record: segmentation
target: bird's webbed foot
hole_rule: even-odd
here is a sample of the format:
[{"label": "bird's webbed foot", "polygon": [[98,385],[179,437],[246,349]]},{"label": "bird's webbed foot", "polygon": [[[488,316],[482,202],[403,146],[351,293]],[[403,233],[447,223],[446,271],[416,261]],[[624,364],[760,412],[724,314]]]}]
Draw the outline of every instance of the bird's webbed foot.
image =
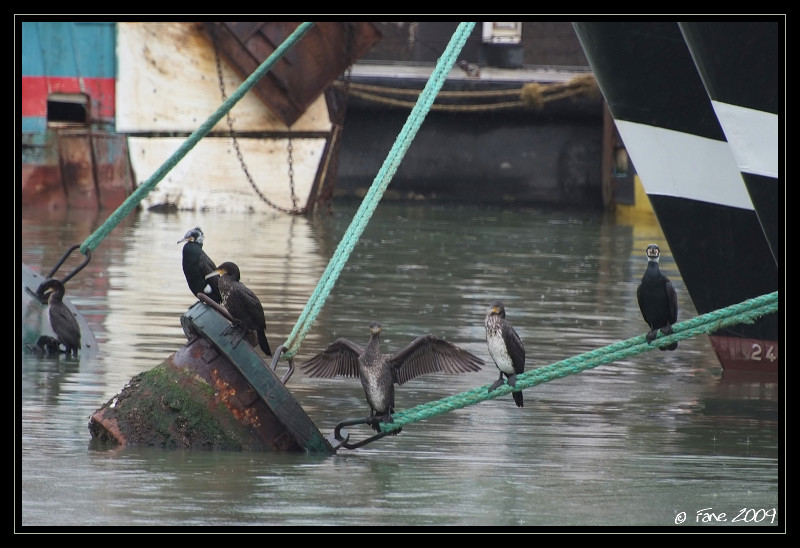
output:
[{"label": "bird's webbed foot", "polygon": [[669,324],[661,328],[661,333],[665,335],[669,335],[673,333],[673,328],[671,324]]},{"label": "bird's webbed foot", "polygon": [[652,342],[657,336],[657,329],[653,329],[646,334],[646,340],[648,344],[652,343]]},{"label": "bird's webbed foot", "polygon": [[499,387],[504,383],[504,377],[502,373],[501,373],[498,379],[489,387],[488,392],[491,392],[495,390]]},{"label": "bird's webbed foot", "polygon": [[[367,423],[377,432],[383,432],[380,428],[380,423],[393,423],[394,421],[391,412],[380,415],[374,414],[367,418]],[[399,434],[402,430],[402,428],[395,430],[391,431],[390,435],[394,435]]]},{"label": "bird's webbed foot", "polygon": [[[501,374],[499,379],[494,382],[489,388],[488,391],[491,392],[498,388],[506,382],[504,376]],[[516,383],[516,374],[507,376],[507,384],[512,387],[515,387]]]}]

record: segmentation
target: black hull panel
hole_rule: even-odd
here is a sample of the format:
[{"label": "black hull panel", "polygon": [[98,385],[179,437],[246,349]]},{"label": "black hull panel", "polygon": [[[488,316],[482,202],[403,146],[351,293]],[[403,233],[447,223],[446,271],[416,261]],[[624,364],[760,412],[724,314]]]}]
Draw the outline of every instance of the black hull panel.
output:
[{"label": "black hull panel", "polygon": [[[740,142],[735,156],[698,67],[677,22],[574,23],[575,28],[623,140],[646,191],[697,312],[703,314],[778,290],[779,276],[775,251],[778,232],[778,179],[744,173]],[[772,314],[758,320],[713,333],[711,340],[724,369],[761,369],[765,363],[774,372],[778,366],[779,314]],[[739,106],[769,103],[763,97],[743,91],[739,96],[727,91],[725,97],[740,102]],[[718,57],[737,52],[739,48],[714,49]],[[751,76],[738,78],[738,86],[752,84]],[[710,63],[704,66],[704,76],[718,69]],[[715,36],[705,33],[706,44]],[[722,86],[723,78],[715,79]]]},{"label": "black hull panel", "polygon": [[782,83],[780,64],[783,58],[780,50],[781,34],[778,21],[683,22],[679,25],[730,144],[777,265],[782,262],[779,237],[779,225],[782,219],[778,207],[778,197],[782,186],[779,171],[779,121]]},{"label": "black hull panel", "polygon": [[[778,278],[771,253],[762,238],[753,238],[752,234],[760,234],[760,224],[754,211],[726,207],[699,201],[656,195],[650,198],[683,280],[698,313],[703,314],[778,290]],[[716,332],[721,335],[778,340],[778,314],[771,314],[752,324],[742,324]]]}]

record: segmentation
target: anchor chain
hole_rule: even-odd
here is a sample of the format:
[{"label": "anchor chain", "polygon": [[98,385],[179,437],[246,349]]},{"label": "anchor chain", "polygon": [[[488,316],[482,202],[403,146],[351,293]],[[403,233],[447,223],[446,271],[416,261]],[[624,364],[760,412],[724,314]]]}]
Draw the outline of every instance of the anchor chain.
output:
[{"label": "anchor chain", "polygon": [[[293,208],[286,208],[275,203],[265,196],[256,185],[249,171],[245,162],[233,127],[232,118],[229,110],[226,114],[226,119],[234,148],[241,167],[250,185],[262,201],[267,205],[279,211],[290,214],[299,215],[305,213],[305,208],[297,208],[297,198],[295,194],[293,162],[293,147],[291,139],[291,128],[288,128],[289,137],[288,140],[289,172],[291,196],[293,204]],[[220,56],[215,39],[213,42],[216,64],[219,87],[222,97],[223,102],[227,100]]]}]

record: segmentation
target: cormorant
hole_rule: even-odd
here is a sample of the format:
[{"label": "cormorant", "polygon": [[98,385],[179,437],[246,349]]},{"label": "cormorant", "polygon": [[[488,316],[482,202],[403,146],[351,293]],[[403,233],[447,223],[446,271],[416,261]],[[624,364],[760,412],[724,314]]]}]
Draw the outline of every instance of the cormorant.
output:
[{"label": "cormorant", "polygon": [[369,326],[370,338],[365,348],[356,343],[344,338],[337,339],[324,350],[300,366],[311,377],[331,378],[336,376],[349,377],[359,377],[371,410],[370,420],[373,428],[380,433],[379,422],[391,423],[395,405],[395,384],[402,384],[421,375],[438,372],[454,374],[479,371],[484,364],[483,360],[449,342],[430,334],[418,337],[405,347],[393,354],[382,354],[380,350],[380,336],[383,326],[378,322],[372,322]]},{"label": "cormorant", "polygon": [[45,281],[39,288],[39,293],[48,298],[49,310],[49,318],[51,327],[61,343],[66,349],[66,354],[76,356],[81,345],[81,334],[79,325],[75,317],[68,307],[63,302],[65,291],[63,283],[57,279],[52,278]]},{"label": "cormorant", "polygon": [[[508,385],[512,387],[516,386],[516,375],[524,373],[525,361],[525,351],[524,346],[519,336],[513,327],[506,319],[506,313],[503,303],[499,300],[492,300],[485,319],[486,337],[488,350],[499,371],[499,378],[489,388],[490,393],[503,384],[505,375],[508,379]],[[523,398],[522,391],[514,391],[512,395],[517,407],[523,407]]]},{"label": "cormorant", "polygon": [[236,325],[231,326],[240,331],[240,336],[235,339],[235,345],[251,330],[255,331],[260,349],[268,356],[272,355],[265,332],[266,322],[262,304],[253,292],[244,284],[240,282],[240,272],[238,266],[232,262],[224,262],[218,268],[206,275],[206,279],[218,279],[218,287],[221,297],[221,304],[236,321]]},{"label": "cormorant", "polygon": [[[649,244],[646,250],[648,261],[647,268],[637,289],[637,299],[642,315],[650,330],[646,335],[646,339],[649,344],[657,337],[659,328],[664,335],[673,333],[672,324],[677,322],[678,309],[676,292],[672,283],[659,269],[660,250],[658,244]],[[676,341],[666,346],[659,347],[661,351],[670,350],[675,350],[678,345]]]},{"label": "cormorant", "polygon": [[221,303],[221,296],[217,286],[218,278],[206,279],[206,276],[217,268],[214,262],[203,250],[204,232],[197,226],[188,231],[178,243],[186,242],[182,251],[182,265],[186,280],[189,288],[195,296],[199,293],[205,293],[217,303]]}]

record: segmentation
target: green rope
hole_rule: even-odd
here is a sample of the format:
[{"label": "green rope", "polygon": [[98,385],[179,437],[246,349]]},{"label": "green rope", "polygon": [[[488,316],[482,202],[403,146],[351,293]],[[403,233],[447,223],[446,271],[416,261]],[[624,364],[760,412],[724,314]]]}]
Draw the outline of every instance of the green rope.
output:
[{"label": "green rope", "polygon": [[708,333],[712,333],[723,328],[743,323],[753,323],[757,318],[778,311],[778,291],[751,299],[674,325],[672,335],[660,336],[648,345],[645,334],[557,362],[517,375],[516,386],[513,388],[505,383],[492,392],[487,391],[490,385],[486,385],[436,401],[398,412],[393,415],[393,423],[380,423],[381,432],[396,430],[410,423],[422,420],[494,398],[570,375],[608,363],[652,350],[670,343]]},{"label": "green rope", "polygon": [[80,247],[81,253],[85,255],[87,251],[95,249],[100,243],[141,201],[164,177],[216,124],[274,65],[315,23],[306,22],[300,24],[296,30],[276,49],[208,119],[195,130],[170,158],[169,158],[114,211],[103,224],[86,239]]},{"label": "green rope", "polygon": [[371,216],[398,167],[448,75],[474,26],[475,22],[459,23],[445,51],[439,59],[435,68],[389,153],[325,270],[293,329],[284,345],[287,349],[283,354],[284,358],[289,359],[295,355],[315,320],[349,256],[357,243]]}]

